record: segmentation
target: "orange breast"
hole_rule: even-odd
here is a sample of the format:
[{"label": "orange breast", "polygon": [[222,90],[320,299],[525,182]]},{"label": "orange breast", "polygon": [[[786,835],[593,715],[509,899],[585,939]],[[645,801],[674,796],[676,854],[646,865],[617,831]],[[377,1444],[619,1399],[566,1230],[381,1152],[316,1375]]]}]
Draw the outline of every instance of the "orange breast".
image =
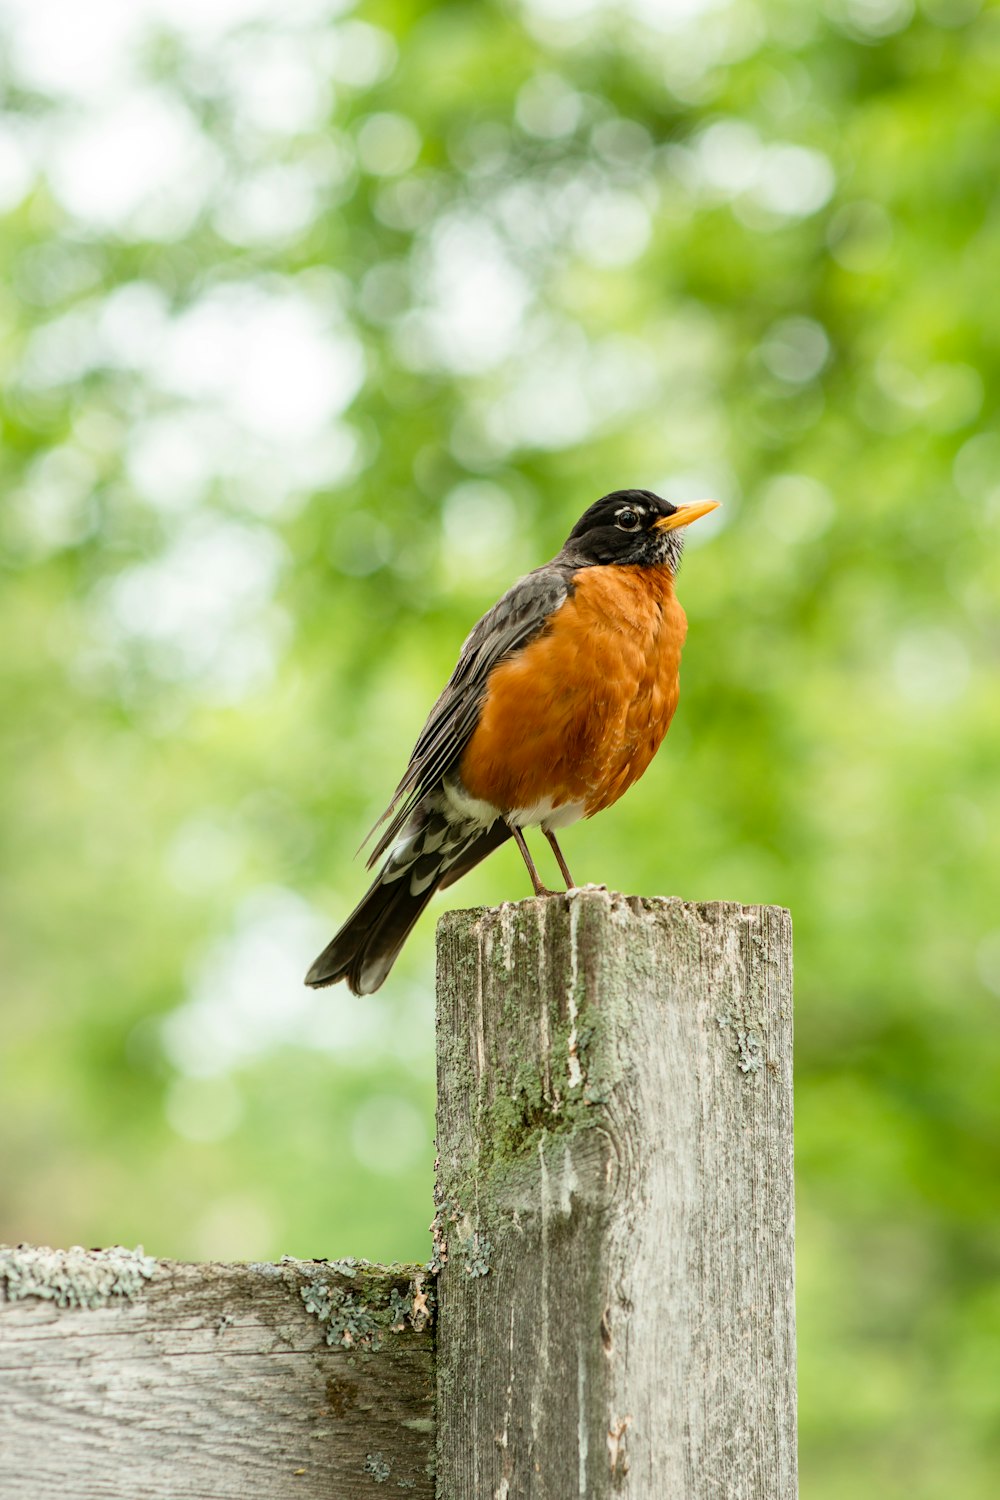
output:
[{"label": "orange breast", "polygon": [[614,803],[647,768],[668,729],[678,700],[680,657],[688,622],[675,594],[670,570],[608,566],[583,569],[574,576],[575,591],[553,616],[545,632],[519,654],[493,668],[481,717],[460,761],[461,780],[471,795],[505,811],[532,807],[548,798],[557,806],[567,802],[583,803],[586,817]]}]

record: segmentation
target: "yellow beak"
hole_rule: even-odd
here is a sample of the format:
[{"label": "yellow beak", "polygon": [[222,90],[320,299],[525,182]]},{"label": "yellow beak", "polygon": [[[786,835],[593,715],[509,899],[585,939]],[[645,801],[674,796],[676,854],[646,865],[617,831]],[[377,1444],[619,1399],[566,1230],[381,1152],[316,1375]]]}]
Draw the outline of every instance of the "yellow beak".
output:
[{"label": "yellow beak", "polygon": [[653,529],[672,530],[685,526],[716,509],[722,503],[711,499],[706,499],[681,506],[671,515],[663,517],[654,523]]}]

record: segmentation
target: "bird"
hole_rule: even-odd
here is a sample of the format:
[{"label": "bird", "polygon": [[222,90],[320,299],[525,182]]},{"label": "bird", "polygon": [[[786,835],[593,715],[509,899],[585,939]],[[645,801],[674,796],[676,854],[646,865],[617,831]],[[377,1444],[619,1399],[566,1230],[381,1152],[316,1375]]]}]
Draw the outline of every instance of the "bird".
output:
[{"label": "bird", "polygon": [[305,983],[317,989],[344,980],[355,995],[370,994],[383,984],[412,928],[435,892],[449,887],[510,838],[517,842],[536,896],[552,895],[539,878],[523,830],[538,825],[550,845],[568,890],[575,887],[555,831],[610,807],[646,770],[667,732],[678,702],[680,658],[688,624],[674,588],[686,526],[718,507],[714,499],[676,505],[646,489],[625,489],[605,494],[585,511],[554,558],[518,580],[474,626],[461,648],[456,666],[422,728],[394,796],[367,838],[384,826],[368,860],[369,869],[383,861],[367,893],[308,971]]}]

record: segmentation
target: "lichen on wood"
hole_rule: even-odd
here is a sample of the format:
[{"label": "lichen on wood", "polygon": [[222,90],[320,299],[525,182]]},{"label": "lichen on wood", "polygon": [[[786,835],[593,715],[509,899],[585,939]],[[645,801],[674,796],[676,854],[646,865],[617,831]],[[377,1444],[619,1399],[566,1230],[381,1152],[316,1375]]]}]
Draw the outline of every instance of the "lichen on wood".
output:
[{"label": "lichen on wood", "polygon": [[94,1308],[103,1306],[113,1299],[134,1299],[157,1273],[158,1261],[145,1254],[141,1246],[131,1250],[119,1246],[101,1250],[86,1250],[78,1246],[65,1250],[26,1245],[0,1247],[0,1286],[8,1302],[34,1298],[53,1302],[59,1308]]},{"label": "lichen on wood", "polygon": [[432,1322],[434,1306],[433,1280],[429,1267],[374,1267],[372,1263],[351,1258],[330,1263],[317,1262],[314,1276],[298,1290],[304,1305],[325,1327],[327,1345],[378,1352],[388,1335],[411,1329],[420,1333]]}]

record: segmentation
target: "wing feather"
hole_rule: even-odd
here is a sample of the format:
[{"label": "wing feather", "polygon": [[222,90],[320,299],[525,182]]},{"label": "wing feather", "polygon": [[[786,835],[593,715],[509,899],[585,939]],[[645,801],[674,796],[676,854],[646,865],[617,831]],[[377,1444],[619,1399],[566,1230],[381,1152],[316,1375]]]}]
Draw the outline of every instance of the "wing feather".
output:
[{"label": "wing feather", "polygon": [[367,837],[365,843],[386,820],[390,820],[368,859],[372,867],[395,839],[420,798],[433,790],[457,763],[478,722],[489,674],[500,661],[527,645],[545,629],[551,617],[572,592],[571,570],[550,563],[518,580],[475,625],[463,645],[455,669],[431,711],[411,754],[408,766],[395,791],[392,800]]}]

